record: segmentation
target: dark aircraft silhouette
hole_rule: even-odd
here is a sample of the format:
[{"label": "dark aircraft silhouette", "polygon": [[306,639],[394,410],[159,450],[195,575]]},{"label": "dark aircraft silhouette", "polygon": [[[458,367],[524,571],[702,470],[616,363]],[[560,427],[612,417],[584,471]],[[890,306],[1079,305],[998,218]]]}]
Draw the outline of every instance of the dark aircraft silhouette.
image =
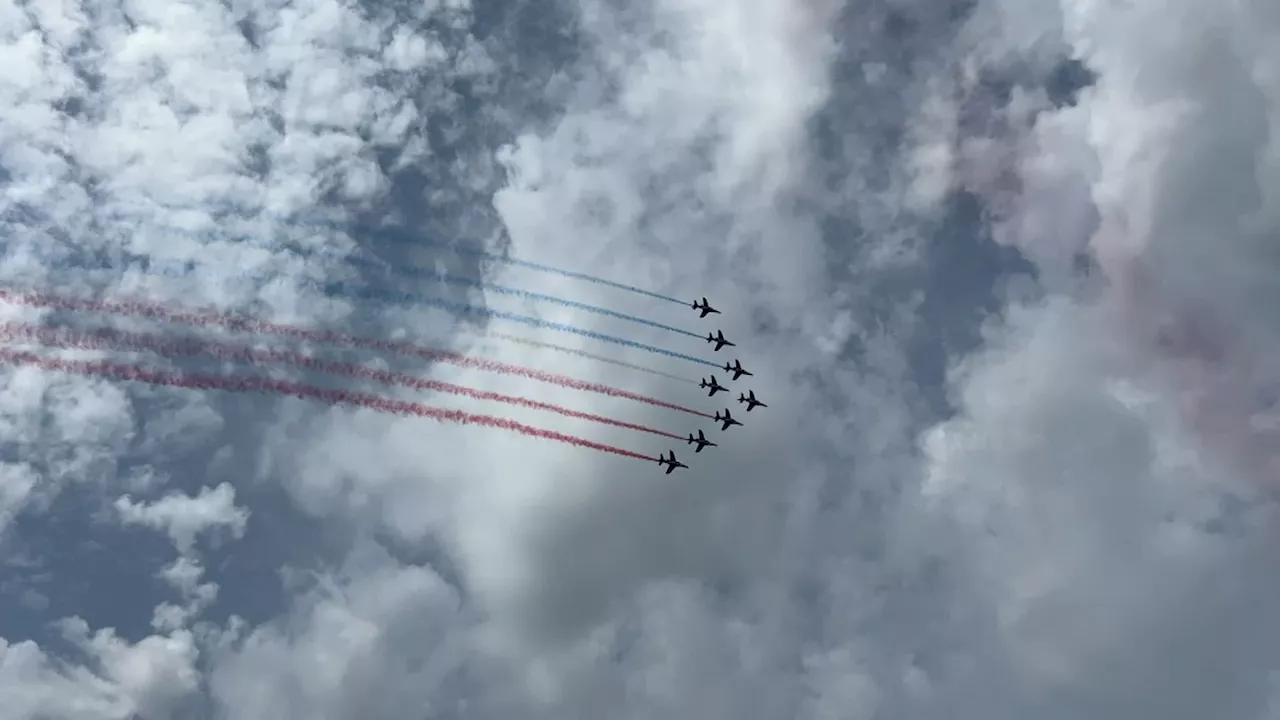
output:
[{"label": "dark aircraft silhouette", "polygon": [[754,374],[743,369],[740,363],[740,360],[735,360],[733,364],[726,362],[723,368],[726,372],[733,372],[733,380],[738,380],[743,375],[753,376]]},{"label": "dark aircraft silhouette", "polygon": [[673,449],[670,452],[671,457],[668,459],[664,458],[660,452],[657,464],[668,466],[664,474],[670,474],[678,467],[687,469],[689,467],[677,461]]},{"label": "dark aircraft silhouette", "polygon": [[726,431],[731,425],[742,425],[742,423],[732,418],[728,408],[725,408],[722,418],[720,412],[716,412],[714,418],[716,422],[723,422],[722,431]]},{"label": "dark aircraft silhouette", "polygon": [[714,375],[710,376],[710,377],[710,384],[708,384],[707,379],[703,378],[700,384],[700,388],[710,389],[708,396],[709,397],[713,396],[717,391],[728,391],[724,386],[720,386]]},{"label": "dark aircraft silhouette", "polygon": [[746,395],[740,394],[738,401],[740,403],[746,403],[749,405],[746,409],[749,413],[755,406],[768,407],[765,403],[758,401],[754,395],[754,392],[749,390]]},{"label": "dark aircraft silhouette", "polygon": [[702,430],[699,430],[696,439],[692,433],[688,436],[687,444],[697,443],[697,448],[695,449],[695,453],[700,453],[704,447],[711,446],[717,446],[717,444],[706,439]]},{"label": "dark aircraft silhouette", "polygon": [[724,338],[722,331],[718,331],[714,336],[710,332],[706,339],[707,343],[716,343],[714,350],[718,352],[720,350],[725,346],[736,346],[736,344],[728,341]]},{"label": "dark aircraft silhouette", "polygon": [[700,306],[696,300],[692,305],[692,308],[696,310],[701,310],[700,317],[705,317],[710,313],[721,314],[719,311],[711,307],[704,296],[701,300],[702,304]]}]

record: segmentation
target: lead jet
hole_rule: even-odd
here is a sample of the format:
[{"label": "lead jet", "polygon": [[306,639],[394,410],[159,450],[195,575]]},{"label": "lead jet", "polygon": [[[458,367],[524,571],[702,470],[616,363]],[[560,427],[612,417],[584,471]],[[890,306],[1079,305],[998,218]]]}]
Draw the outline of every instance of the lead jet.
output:
[{"label": "lead jet", "polygon": [[660,452],[657,462],[660,465],[666,465],[668,466],[664,474],[670,474],[678,467],[687,469],[689,467],[676,460],[673,449],[670,452],[670,459],[664,458]]},{"label": "lead jet", "polygon": [[697,448],[695,449],[695,453],[700,453],[702,449],[708,446],[717,446],[717,444],[706,439],[702,430],[699,430],[696,439],[691,432],[688,437],[687,444],[692,444],[697,443]]},{"label": "lead jet", "polygon": [[726,372],[733,372],[733,380],[738,380],[743,375],[753,376],[754,374],[743,369],[740,363],[740,360],[735,360],[733,364],[726,362],[723,368]]},{"label": "lead jet", "polygon": [[701,311],[700,317],[705,318],[710,313],[721,314],[719,311],[711,307],[704,295],[701,299],[702,304],[700,306],[696,300],[692,305],[693,309]]},{"label": "lead jet", "polygon": [[718,331],[714,336],[710,332],[706,338],[707,343],[716,343],[715,351],[719,351],[725,346],[736,346],[736,344],[728,341],[724,338],[722,331]]},{"label": "lead jet", "polygon": [[727,388],[719,385],[714,375],[710,376],[710,383],[709,385],[706,378],[702,379],[699,387],[710,390],[708,397],[712,396],[719,391],[727,391]]},{"label": "lead jet", "polygon": [[740,394],[738,401],[740,403],[746,403],[749,405],[746,409],[749,413],[755,406],[768,407],[765,403],[758,401],[755,396],[753,391],[748,391],[747,395]]},{"label": "lead jet", "polygon": [[731,417],[729,409],[725,408],[722,418],[720,412],[716,412],[714,418],[715,421],[723,423],[722,427],[722,431],[726,431],[731,425],[742,425],[742,423]]}]

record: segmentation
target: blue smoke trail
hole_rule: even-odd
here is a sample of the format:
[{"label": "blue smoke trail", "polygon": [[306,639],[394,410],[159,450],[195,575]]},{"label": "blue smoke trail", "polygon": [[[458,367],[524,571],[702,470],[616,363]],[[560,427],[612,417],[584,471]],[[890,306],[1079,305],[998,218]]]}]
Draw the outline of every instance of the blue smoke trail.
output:
[{"label": "blue smoke trail", "polygon": [[485,251],[465,249],[455,249],[461,254],[477,255],[505,263],[556,274],[575,279],[582,280],[629,291],[685,306],[689,304],[685,301],[629,285],[581,273],[561,269],[550,266],[512,258],[504,258],[499,255]]},{"label": "blue smoke trail", "polygon": [[[383,226],[358,223],[353,226],[344,221],[336,220],[313,220],[301,223],[296,216],[266,213],[257,215],[263,219],[289,223],[296,227],[309,227],[332,232],[340,232],[350,229],[389,235],[392,241],[412,245],[421,245],[450,250],[462,255],[485,258],[505,264],[514,265],[616,288],[688,307],[690,302],[637,287],[587,274],[504,256],[494,252],[457,246],[444,241],[413,237],[409,235],[400,236],[396,231],[404,229],[396,226]],[[223,209],[234,215],[254,215],[234,207]],[[269,249],[282,249],[277,244],[251,243]],[[304,255],[313,252],[293,245],[292,250]]]},{"label": "blue smoke trail", "polygon": [[549,302],[572,308],[629,321],[700,339],[704,337],[696,333],[636,316],[562,298],[505,286],[456,275],[440,274],[430,269],[414,266],[399,266],[364,258],[348,256],[342,259],[354,266],[378,270],[384,270],[413,277],[419,277],[436,280],[441,282],[478,288],[501,294],[537,301]]},{"label": "blue smoke trail", "polygon": [[612,287],[689,307],[689,302],[633,286],[582,273],[562,269],[550,266],[503,256],[489,251],[454,246],[444,242],[427,239],[418,241],[424,245],[451,250],[459,254],[484,258],[507,264],[519,266]]},{"label": "blue smoke trail", "polygon": [[456,314],[470,314],[515,322],[543,329],[571,333],[601,341],[639,349],[712,367],[720,368],[719,364],[682,353],[569,325],[547,321],[533,317],[409,293],[371,288],[354,287],[341,283],[329,283],[322,286],[326,294],[353,297],[386,302],[429,305]]},{"label": "blue smoke trail", "polygon": [[[385,271],[407,276],[434,280],[450,284],[479,288],[506,295],[520,297],[529,300],[547,302],[649,326],[703,340],[700,334],[640,317],[576,301],[445,273],[438,273],[433,269],[416,266],[400,266],[368,258],[349,255],[324,248],[310,248],[288,245],[287,249],[302,257],[318,256],[366,269]],[[125,252],[125,260],[141,263],[144,268],[149,265],[149,258]],[[251,241],[250,245],[270,250],[280,248],[271,244]]]},{"label": "blue smoke trail", "polygon": [[[689,355],[568,325],[546,321],[537,318],[411,293],[370,288],[358,288],[342,283],[329,283],[321,286],[325,294],[361,298],[407,304],[419,304],[436,307],[457,314],[471,314],[516,322],[544,329],[567,332],[602,341],[639,349],[712,367],[720,368],[718,364]],[[190,261],[179,263],[154,263],[149,257],[126,253],[126,265],[130,261],[138,263],[143,271],[153,274],[182,277],[194,272],[197,263]],[[119,263],[100,257],[95,262],[85,261],[85,267],[117,268]],[[304,284],[320,286],[313,281],[307,280]]]}]

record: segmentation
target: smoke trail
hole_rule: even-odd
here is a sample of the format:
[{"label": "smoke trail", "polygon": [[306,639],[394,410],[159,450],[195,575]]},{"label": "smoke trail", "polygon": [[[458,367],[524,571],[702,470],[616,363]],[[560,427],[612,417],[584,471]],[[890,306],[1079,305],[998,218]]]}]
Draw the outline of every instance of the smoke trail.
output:
[{"label": "smoke trail", "polygon": [[[413,237],[399,237],[394,226],[383,227],[363,224],[356,224],[356,229],[391,237],[393,242],[411,245],[419,245],[454,251],[460,255],[483,258],[505,264],[518,266],[606,286],[689,307],[690,302],[634,286],[583,273],[504,256],[490,251],[458,246],[444,241]],[[335,223],[312,223],[330,230],[339,228]]]},{"label": "smoke trail", "polygon": [[487,336],[510,342],[529,346],[549,349],[643,372],[685,383],[697,385],[697,381],[687,378],[667,373],[651,368],[591,353],[577,349],[497,332],[488,332]]},{"label": "smoke trail", "polygon": [[250,332],[288,337],[294,339],[380,351],[479,369],[500,374],[515,375],[567,388],[624,398],[706,418],[712,415],[676,404],[602,385],[510,364],[465,356],[457,353],[428,348],[410,343],[368,338],[326,330],[313,330],[250,318],[235,317],[213,313],[171,309],[158,304],[135,301],[100,300],[69,298],[37,293],[20,293],[0,289],[0,301],[29,306],[70,311],[99,312],[141,317],[202,327],[219,327],[238,332]]},{"label": "smoke trail", "polygon": [[543,438],[641,460],[654,462],[657,458],[554,431],[530,426],[511,420],[395,400],[367,393],[328,389],[264,377],[226,377],[206,375],[185,375],[148,370],[137,366],[46,357],[27,352],[0,348],[0,363],[34,366],[47,370],[82,375],[94,375],[120,380],[191,389],[271,393],[316,400],[333,405],[352,405],[403,416],[416,416],[440,421],[502,429],[533,437]]},{"label": "smoke trail", "polygon": [[483,258],[506,264],[519,266],[620,289],[688,307],[690,303],[679,299],[637,287],[586,274],[508,257],[488,251],[456,246],[446,242],[427,239],[419,239],[420,244],[432,247],[451,250],[461,255]]},{"label": "smoke trail", "polygon": [[682,436],[642,425],[569,409],[553,404],[421,378],[405,373],[393,372],[352,364],[329,361],[293,352],[203,341],[193,338],[169,340],[162,337],[107,328],[81,333],[64,328],[41,327],[21,324],[0,324],[0,341],[19,339],[35,341],[47,346],[75,349],[145,351],[168,357],[208,356],[222,360],[260,365],[277,364],[293,365],[315,371],[373,381],[425,391],[434,391],[551,412],[566,416],[681,440]]},{"label": "smoke trail", "polygon": [[486,308],[466,303],[460,303],[411,293],[373,288],[360,288],[341,283],[330,283],[324,286],[327,293],[380,301],[420,304],[439,308],[455,314],[469,314],[511,321],[543,329],[567,332],[602,341],[639,349],[712,367],[721,367],[716,363],[686,354],[569,325],[547,321],[539,318]]},{"label": "smoke trail", "polygon": [[[488,251],[456,246],[447,242],[422,238],[406,239],[394,238],[393,241],[412,245],[420,245],[453,251],[460,255],[484,258],[505,264],[518,266],[611,287],[689,307],[690,302],[630,285],[587,274],[509,257]],[[313,222],[309,224],[331,232],[342,230],[342,223],[319,223]],[[385,234],[394,228],[366,225],[360,224],[356,229]],[[294,243],[288,243],[287,247],[297,253],[305,255],[316,251]],[[244,238],[252,244],[266,248],[279,248],[279,246],[268,243],[256,242],[252,239]],[[295,222],[297,218],[279,217],[274,220],[280,222]]]},{"label": "smoke trail", "polygon": [[[499,294],[542,302],[546,302],[648,326],[699,339],[704,337],[694,332],[641,317],[551,295],[520,289],[462,276],[438,273],[433,269],[415,266],[401,266],[339,252],[326,248],[289,247],[302,257],[319,256],[361,268],[432,280],[443,283],[483,289]],[[146,255],[128,254],[116,261],[100,258],[89,264],[101,269],[116,269],[133,264],[146,268],[148,272],[170,276],[187,277],[195,268],[191,265],[158,263]],[[348,286],[332,284],[322,287],[329,294],[349,294]],[[411,293],[397,294],[401,302],[412,303],[423,302],[424,296]],[[269,243],[249,243],[268,249],[274,247]]]},{"label": "smoke trail", "polygon": [[[506,320],[544,329],[572,333],[598,340],[643,350],[713,367],[720,367],[715,363],[682,353],[561,323],[556,323],[529,316],[407,292],[355,286],[339,282],[319,284],[313,281],[303,281],[303,284],[319,288],[328,295],[365,299],[383,302],[423,305],[439,308],[455,314],[468,314]],[[569,306],[588,309],[676,332],[701,339],[701,335],[669,326],[571,301],[498,286],[489,286],[509,293],[550,300]],[[184,277],[192,270],[188,264],[181,269],[154,264],[144,256],[137,259],[150,272],[160,275]],[[97,266],[103,268],[113,268],[117,265],[101,261]],[[370,262],[356,259],[357,264],[374,265]]]},{"label": "smoke trail", "polygon": [[692,337],[702,339],[700,334],[690,331],[644,318],[568,299],[501,285],[463,276],[438,273],[432,269],[415,266],[401,266],[360,257],[344,256],[324,250],[323,253],[358,267],[435,280],[444,283],[478,288],[501,294],[535,301],[548,302],[571,308],[633,322]]},{"label": "smoke trail", "polygon": [[474,287],[506,295],[519,297],[530,300],[550,302],[567,307],[612,317],[657,328],[695,338],[702,339],[700,334],[640,317],[615,311],[600,307],[547,295],[503,286],[459,276],[445,275],[439,278],[444,282]]}]

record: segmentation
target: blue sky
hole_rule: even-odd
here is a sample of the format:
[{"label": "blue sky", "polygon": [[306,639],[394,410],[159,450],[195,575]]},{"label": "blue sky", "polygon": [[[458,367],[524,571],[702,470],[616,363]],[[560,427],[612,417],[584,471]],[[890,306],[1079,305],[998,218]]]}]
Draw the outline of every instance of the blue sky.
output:
[{"label": "blue sky", "polygon": [[[756,375],[729,385],[769,402],[729,432],[669,409],[418,357],[134,317],[0,302],[4,323],[124,330],[296,351],[554,404],[678,433],[704,429],[721,447],[677,452],[692,468],[667,476],[652,464],[504,432],[273,395],[160,386],[0,364],[0,720],[391,718],[1003,719],[1276,718],[1279,662],[1274,565],[1280,334],[1273,318],[1280,198],[1280,16],[1266,2],[1170,2],[729,0],[361,3],[0,0],[0,289],[208,310],[308,328],[419,344],[580,378],[708,411],[723,408],[686,382],[503,338],[512,334],[691,378],[710,370],[682,359],[474,315],[323,292],[335,283],[525,315],[718,361],[736,357]],[[679,442],[525,408],[299,370],[120,350],[48,348],[13,338],[3,344],[53,362],[108,361],[183,377],[259,375],[510,419],[654,456]],[[700,332],[721,329],[737,346],[715,354],[701,340],[567,306],[378,270],[375,261],[524,289]],[[476,250],[572,269],[682,298],[706,296],[725,313],[702,321],[687,306],[488,259]]]}]

